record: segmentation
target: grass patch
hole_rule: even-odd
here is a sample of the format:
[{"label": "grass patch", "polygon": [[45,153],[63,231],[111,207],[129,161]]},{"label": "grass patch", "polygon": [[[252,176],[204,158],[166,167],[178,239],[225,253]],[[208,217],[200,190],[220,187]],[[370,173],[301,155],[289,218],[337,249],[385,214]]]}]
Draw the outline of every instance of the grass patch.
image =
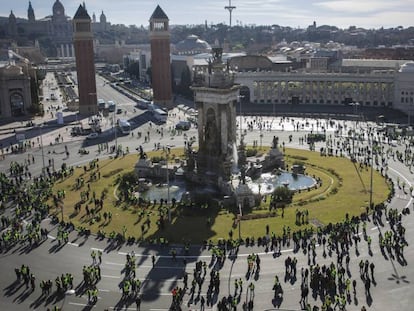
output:
[{"label": "grass patch", "polygon": [[[99,221],[91,222],[91,217],[86,217],[86,204],[89,209],[95,206],[91,199],[82,204],[79,214],[75,211],[74,207],[81,199],[81,192],[87,191],[87,182],[92,174],[97,172],[97,169],[83,171],[84,167],[76,169],[74,175],[54,185],[54,194],[58,190],[66,190],[63,211],[65,221],[71,221],[77,226],[82,226],[90,228],[92,232],[104,231],[107,235],[111,232],[122,232],[123,225],[127,227],[126,236],[133,236],[137,239],[151,239],[168,236],[168,240],[176,242],[190,241],[194,243],[210,239],[214,241],[229,237],[229,231],[234,231],[233,237],[238,237],[238,229],[234,227],[234,214],[218,207],[204,207],[194,206],[171,209],[171,223],[166,222],[162,229],[158,224],[161,213],[166,220],[165,206],[160,210],[159,204],[146,206],[136,206],[117,201],[114,194],[119,176],[133,170],[138,158],[137,154],[131,154],[124,157],[113,159],[99,160],[99,171],[102,176],[100,180],[90,181],[90,199],[94,192],[99,199],[104,191],[107,193],[103,200],[103,209],[95,213],[101,217]],[[335,223],[344,219],[346,212],[349,216],[362,214],[369,203],[370,177],[370,170],[360,170],[358,165],[345,158],[331,157],[322,157],[316,152],[292,149],[285,149],[285,161],[289,166],[296,161],[300,160],[307,166],[306,173],[321,179],[321,186],[311,191],[302,191],[294,195],[292,204],[285,208],[283,219],[280,208],[267,217],[269,198],[253,209],[252,214],[262,214],[257,219],[241,220],[241,231],[242,237],[252,236],[256,237],[265,235],[265,226],[270,225],[270,230],[278,234],[282,233],[283,226],[288,226],[293,230],[301,229],[319,224]],[[385,201],[390,190],[384,178],[375,171],[373,181],[374,187],[373,198],[374,204]],[[295,218],[296,210],[302,211],[309,210],[309,224],[300,226],[295,225]],[[172,149],[169,158],[173,166],[175,161],[183,158],[183,148]],[[76,179],[81,177],[85,180],[85,184],[82,188],[76,189]],[[104,212],[112,213],[112,221],[104,221],[102,216]],[[162,151],[147,153],[150,158],[162,156]],[[55,214],[60,217],[61,210],[57,209]]]}]

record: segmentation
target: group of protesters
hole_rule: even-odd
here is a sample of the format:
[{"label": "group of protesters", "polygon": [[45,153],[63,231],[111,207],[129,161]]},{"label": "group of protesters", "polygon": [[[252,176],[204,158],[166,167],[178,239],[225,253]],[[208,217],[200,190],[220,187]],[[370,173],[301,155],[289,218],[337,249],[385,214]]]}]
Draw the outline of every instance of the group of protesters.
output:
[{"label": "group of protesters", "polygon": [[[122,292],[121,300],[127,302],[131,301],[135,301],[138,311],[141,303],[141,295],[142,281],[136,277],[136,268],[137,268],[135,252],[133,251],[126,255],[126,260],[125,265],[123,270],[124,274],[124,278],[119,285]],[[155,257],[153,260],[155,261]]]},{"label": "group of protesters", "polygon": [[[373,261],[363,260],[359,262],[360,280],[350,272],[350,253],[353,245],[357,254],[361,233],[370,251],[372,239],[367,233],[367,225],[370,221],[379,226],[379,245],[383,255],[395,258],[406,264],[404,257],[404,249],[408,244],[405,237],[405,229],[402,223],[404,214],[395,209],[388,209],[386,205],[371,206],[360,216],[347,217],[341,222],[328,225],[322,228],[293,230],[289,227],[283,227],[283,233],[279,236],[267,229],[264,236],[256,240],[257,244],[274,253],[276,258],[280,256],[282,248],[292,245],[295,254],[302,250],[308,257],[308,266],[298,267],[296,256],[288,256],[285,260],[285,283],[295,283],[299,269],[301,273],[301,308],[308,310],[345,310],[351,299],[351,294],[355,296],[357,287],[365,288],[365,295],[370,296],[370,286],[375,283]],[[0,240],[0,249],[7,249],[19,243],[25,243],[30,246],[38,244],[48,236],[47,229],[41,227],[41,222],[49,213],[50,206],[46,204],[44,199],[51,198],[56,204],[65,198],[65,192],[52,193],[51,188],[55,180],[73,173],[73,168],[62,167],[58,172],[49,172],[37,178],[32,178],[29,168],[34,159],[29,159],[22,164],[13,161],[10,167],[10,176],[0,172],[0,202],[7,202],[13,199],[15,207],[13,216],[2,215],[1,222],[2,233]],[[179,308],[185,294],[189,293],[192,301],[200,301],[202,308],[213,305],[213,296],[220,294],[220,269],[225,261],[227,252],[239,247],[239,243],[235,243],[231,237],[229,242],[212,248],[212,266],[206,299],[200,294],[207,275],[207,266],[205,262],[197,262],[193,274],[193,278],[188,287],[188,273],[183,276],[183,287],[176,286],[172,292],[173,299],[172,306]],[[395,158],[411,168],[413,164],[412,153],[408,147],[403,153],[389,149],[382,153],[372,154],[369,148],[363,147],[358,143],[355,149],[351,147],[350,138],[331,138],[332,147],[354,156],[364,170],[370,165],[370,157],[374,157],[377,169],[386,175],[388,161]],[[102,251],[91,251],[92,265],[83,267],[83,282],[89,303],[96,304],[98,292],[97,284],[101,278]],[[135,254],[129,253],[126,259],[124,280],[120,284],[123,299],[134,299],[140,303],[142,284],[136,277],[137,266]],[[220,298],[217,304],[218,310],[236,310],[241,301],[244,281],[240,278],[234,278],[234,294]],[[35,278],[28,266],[23,265],[15,270],[18,281],[23,281],[27,288],[35,289]],[[73,276],[67,273],[55,279],[56,291],[60,292],[73,288]],[[247,257],[248,273],[260,270],[260,257],[253,253]],[[247,277],[249,298],[242,308],[252,310],[253,306],[255,281]],[[58,224],[57,241],[67,243],[71,228],[64,224]],[[93,197],[96,206],[102,208],[102,198],[97,199],[88,182],[88,189],[84,191],[81,199],[86,201]],[[284,285],[276,274],[273,285],[275,296],[282,297]],[[51,280],[40,281],[41,293],[48,296],[53,288]],[[320,307],[310,305],[308,298],[310,290],[321,299]],[[309,211],[295,213],[297,223],[308,223]],[[96,177],[100,177],[99,164],[95,160],[83,168],[87,170],[96,170]],[[319,263],[316,251],[317,245],[321,245],[322,258],[331,258],[331,263]],[[374,137],[378,139],[382,136],[369,131],[360,140],[368,138],[373,143]],[[76,185],[80,188],[84,187],[84,180],[78,179]],[[391,229],[381,230],[386,219]],[[256,244],[254,238],[249,238],[248,244]],[[30,223],[23,222],[28,216],[32,217]],[[172,251],[172,256],[176,261],[176,251]]]}]

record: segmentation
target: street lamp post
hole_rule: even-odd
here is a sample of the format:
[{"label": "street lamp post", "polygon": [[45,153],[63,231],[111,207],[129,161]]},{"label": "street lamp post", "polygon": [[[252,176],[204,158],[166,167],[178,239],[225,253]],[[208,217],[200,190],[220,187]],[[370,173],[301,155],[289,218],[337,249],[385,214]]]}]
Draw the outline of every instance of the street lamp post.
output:
[{"label": "street lamp post", "polygon": [[357,111],[359,104],[358,102],[355,102],[350,105],[353,105],[354,115],[354,125],[352,139],[352,159],[356,158],[355,157],[355,140],[356,128],[358,117],[358,113]]},{"label": "street lamp post", "polygon": [[167,197],[168,213],[168,217],[170,223],[171,221],[171,209],[169,203],[170,205],[170,188],[169,177],[168,160],[168,153],[167,155],[167,160],[166,164],[167,170]]},{"label": "street lamp post", "polygon": [[373,172],[374,156],[374,152],[373,135],[371,138],[371,163],[370,180],[370,191],[369,206],[370,210],[372,208],[373,200]]},{"label": "street lamp post", "polygon": [[170,223],[171,221],[171,208],[169,204],[170,200],[170,191],[169,174],[169,170],[168,163],[169,155],[168,157],[169,150],[167,149],[163,152],[165,152],[166,158],[166,171],[167,189],[167,203],[166,203],[168,207],[168,219]]},{"label": "street lamp post", "polygon": [[42,165],[43,163],[42,171],[42,175],[45,174],[45,160],[43,144],[42,135],[42,125],[39,125],[40,137],[41,150],[42,156]]},{"label": "street lamp post", "polygon": [[238,96],[239,104],[239,111],[240,115],[239,119],[240,119],[239,123],[240,131],[240,143],[241,145],[242,137],[242,98],[244,98],[244,95],[238,95],[237,98]]},{"label": "street lamp post", "polygon": [[241,240],[241,226],[242,210],[242,203],[239,203],[239,212],[238,219],[239,217],[238,221],[239,241]]},{"label": "street lamp post", "polygon": [[115,114],[115,110],[113,113],[113,126],[115,138],[115,154],[117,155],[118,150],[117,141],[117,131],[115,119],[116,119]]}]

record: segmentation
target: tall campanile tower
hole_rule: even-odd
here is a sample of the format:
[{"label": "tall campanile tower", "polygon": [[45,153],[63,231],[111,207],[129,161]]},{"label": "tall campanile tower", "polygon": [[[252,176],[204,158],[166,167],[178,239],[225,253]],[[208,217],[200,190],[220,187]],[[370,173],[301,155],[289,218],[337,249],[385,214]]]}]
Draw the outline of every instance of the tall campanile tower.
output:
[{"label": "tall campanile tower", "polygon": [[78,84],[79,98],[79,113],[85,115],[97,114],[97,102],[96,85],[94,60],[93,39],[93,35],[91,27],[91,19],[84,6],[80,5],[73,19],[73,25],[74,29],[73,33],[73,37],[75,52]]},{"label": "tall campanile tower", "polygon": [[154,103],[166,108],[172,108],[173,104],[172,99],[172,86],[170,56],[170,43],[169,20],[167,16],[158,4],[150,19],[150,32],[151,54],[152,80],[153,93]]}]

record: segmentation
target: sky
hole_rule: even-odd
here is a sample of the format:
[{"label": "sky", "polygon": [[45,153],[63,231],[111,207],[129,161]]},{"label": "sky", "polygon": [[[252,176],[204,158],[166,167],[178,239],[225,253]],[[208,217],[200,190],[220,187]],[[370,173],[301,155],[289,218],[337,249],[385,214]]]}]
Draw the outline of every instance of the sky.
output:
[{"label": "sky", "polygon": [[[382,27],[389,28],[401,26],[405,28],[414,26],[414,0],[232,0],[232,5],[237,7],[233,11],[232,24],[255,25],[276,25],[305,28],[316,20],[317,25],[330,25],[345,28],[355,26],[369,29]],[[229,4],[229,0],[85,0],[86,6],[89,14],[95,13],[98,20],[102,10],[104,11],[108,21],[114,24],[123,24],[128,25],[147,26],[149,19],[158,3],[169,17],[171,25],[200,24],[222,23],[229,24],[229,13],[223,8]],[[11,9],[17,17],[27,18],[28,0],[0,0],[0,16],[8,16]],[[36,19],[51,15],[53,3],[57,0],[31,0],[35,13]],[[82,0],[60,0],[64,6],[66,15],[72,17]]]}]

